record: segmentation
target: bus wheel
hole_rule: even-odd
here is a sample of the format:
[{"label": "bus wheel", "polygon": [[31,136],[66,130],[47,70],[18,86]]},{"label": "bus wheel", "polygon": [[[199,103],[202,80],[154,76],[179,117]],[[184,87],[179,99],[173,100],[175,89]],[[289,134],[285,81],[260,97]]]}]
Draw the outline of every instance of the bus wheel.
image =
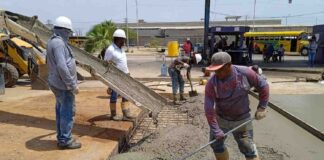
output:
[{"label": "bus wheel", "polygon": [[303,48],[301,51],[301,55],[303,56],[307,56],[308,55],[308,51],[307,48]]}]

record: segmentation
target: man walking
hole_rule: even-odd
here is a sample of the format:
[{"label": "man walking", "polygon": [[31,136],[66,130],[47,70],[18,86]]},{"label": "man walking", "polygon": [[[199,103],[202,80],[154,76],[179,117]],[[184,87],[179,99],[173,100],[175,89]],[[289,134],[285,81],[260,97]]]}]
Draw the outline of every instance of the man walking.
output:
[{"label": "man walking", "polygon": [[313,35],[309,43],[308,50],[309,50],[308,53],[308,61],[309,67],[314,67],[315,61],[315,57],[317,50],[318,46],[316,41],[316,37],[314,36]]},{"label": "man walking", "polygon": [[251,40],[248,46],[249,61],[249,63],[253,63],[253,59],[252,58],[254,51],[254,43],[255,45],[254,39],[249,39]]},{"label": "man walking", "polygon": [[[104,60],[114,64],[117,68],[127,74],[129,74],[129,70],[128,70],[126,53],[125,52],[122,48],[125,44],[126,38],[127,38],[125,32],[121,29],[117,29],[113,34],[113,43],[106,49]],[[110,104],[111,116],[110,118],[117,121],[123,120],[130,120],[135,118],[135,116],[131,115],[129,106],[130,104],[127,99],[126,100],[123,96],[121,106],[123,115],[118,115],[116,111],[118,94],[113,90],[111,90]]]},{"label": "man walking", "polygon": [[73,119],[75,112],[75,96],[79,91],[77,84],[76,64],[74,55],[71,49],[68,44],[68,40],[72,33],[72,23],[70,19],[66,17],[62,16],[56,19],[54,26],[54,34],[48,42],[47,47],[47,52],[48,78],[48,82],[51,89],[55,96],[56,100],[56,114],[57,136],[57,145],[59,149],[76,149],[81,148],[81,144],[76,142],[72,137]]},{"label": "man walking", "polygon": [[[229,54],[225,52],[219,52],[214,54],[211,60],[211,65],[206,69],[216,72],[208,82],[205,89],[205,105],[204,103],[205,112],[210,128],[210,140],[217,139],[217,141],[211,145],[217,160],[229,160],[229,155],[224,143],[225,139],[224,134],[233,128],[251,119],[248,93],[251,87],[255,87],[259,94],[259,103],[254,117],[258,120],[264,118],[266,113],[265,110],[266,109],[269,97],[269,87],[265,79],[261,77],[250,68],[249,67],[232,65],[231,62],[231,58]],[[253,128],[251,123],[248,124],[233,132],[233,135],[238,145],[240,150],[245,156],[247,160],[259,160],[257,153],[256,147],[253,141]]]}]

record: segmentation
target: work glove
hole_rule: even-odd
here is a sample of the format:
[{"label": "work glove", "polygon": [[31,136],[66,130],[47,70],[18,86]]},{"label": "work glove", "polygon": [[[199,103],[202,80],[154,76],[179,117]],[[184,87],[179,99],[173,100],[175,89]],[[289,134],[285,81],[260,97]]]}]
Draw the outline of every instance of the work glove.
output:
[{"label": "work glove", "polygon": [[189,65],[186,63],[183,64],[184,68],[189,68]]},{"label": "work glove", "polygon": [[255,113],[255,118],[256,120],[260,120],[266,117],[266,110],[263,108],[258,108],[256,112]]},{"label": "work glove", "polygon": [[214,135],[215,135],[215,139],[218,140],[220,140],[224,138],[225,136],[223,131],[219,129]]},{"label": "work glove", "polygon": [[79,87],[77,85],[76,88],[74,88],[72,92],[73,92],[74,95],[77,95],[79,92]]}]

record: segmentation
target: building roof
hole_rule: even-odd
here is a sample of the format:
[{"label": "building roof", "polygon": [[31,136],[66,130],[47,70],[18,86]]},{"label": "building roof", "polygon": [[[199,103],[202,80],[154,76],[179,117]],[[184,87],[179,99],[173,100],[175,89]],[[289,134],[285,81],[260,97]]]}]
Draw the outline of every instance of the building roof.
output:
[{"label": "building roof", "polygon": [[[139,28],[144,27],[158,28],[167,27],[189,27],[191,28],[196,27],[200,27],[204,26],[204,22],[202,21],[198,21],[194,22],[151,22],[139,23]],[[210,21],[210,26],[217,26],[226,25],[230,26],[237,25],[243,26],[242,25],[248,26],[246,25],[253,25],[253,20],[241,20],[239,21]],[[273,20],[255,20],[255,25],[281,25],[281,21],[280,19],[276,20],[277,19]],[[130,23],[127,25],[131,28],[137,28],[137,23]],[[125,23],[117,23],[117,26],[125,26]]]}]

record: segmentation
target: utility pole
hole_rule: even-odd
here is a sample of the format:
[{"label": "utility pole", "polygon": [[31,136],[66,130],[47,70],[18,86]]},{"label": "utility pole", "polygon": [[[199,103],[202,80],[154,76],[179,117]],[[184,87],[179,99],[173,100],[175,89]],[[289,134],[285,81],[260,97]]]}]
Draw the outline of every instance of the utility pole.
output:
[{"label": "utility pole", "polygon": [[287,27],[288,24],[288,16],[285,17],[286,25]]},{"label": "utility pole", "polygon": [[255,30],[255,21],[256,7],[256,0],[254,0],[254,8],[253,21],[253,33]]},{"label": "utility pole", "polygon": [[134,1],[136,2],[136,14],[137,28],[136,33],[137,31],[137,49],[139,49],[139,25],[138,12],[138,0]]},{"label": "utility pole", "polygon": [[288,14],[289,15],[285,17],[286,19],[286,26],[288,26],[288,18],[292,15]]},{"label": "utility pole", "polygon": [[129,39],[128,24],[128,0],[126,0],[126,32],[127,36],[126,34],[127,40],[126,38],[127,41],[127,45],[126,43],[127,47],[127,52],[129,49]]},{"label": "utility pole", "polygon": [[210,10],[210,0],[205,0],[205,10],[204,25],[204,47],[202,56],[203,60],[207,60],[207,49],[209,46],[208,47],[208,42],[209,26]]}]

